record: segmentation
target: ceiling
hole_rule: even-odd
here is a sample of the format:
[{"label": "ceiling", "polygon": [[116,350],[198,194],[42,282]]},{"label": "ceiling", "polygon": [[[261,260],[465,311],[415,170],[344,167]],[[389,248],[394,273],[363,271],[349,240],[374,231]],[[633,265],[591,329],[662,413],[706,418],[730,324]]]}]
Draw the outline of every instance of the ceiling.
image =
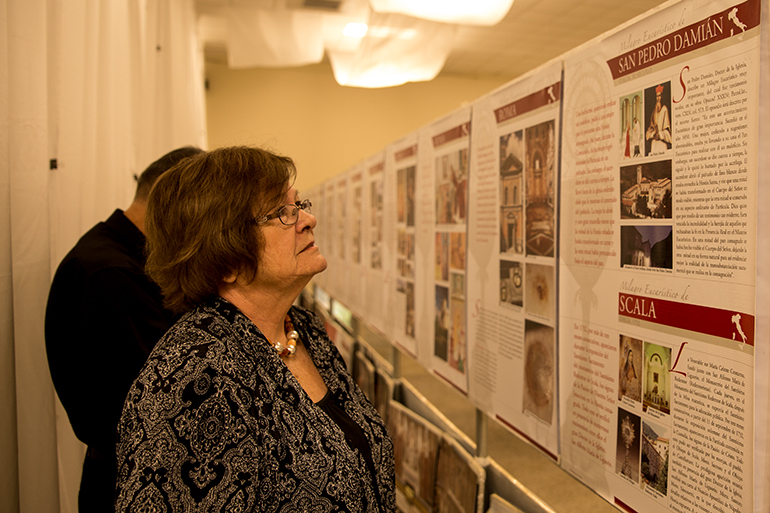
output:
[{"label": "ceiling", "polygon": [[[491,27],[461,26],[456,42],[440,74],[476,76],[500,76],[514,78],[651,9],[667,2],[659,0],[514,0],[513,6],[501,22]],[[203,38],[206,60],[212,62],[227,62],[226,45],[224,38],[209,31]],[[235,3],[242,4],[249,0],[196,0],[198,12],[216,15],[216,8]]]}]

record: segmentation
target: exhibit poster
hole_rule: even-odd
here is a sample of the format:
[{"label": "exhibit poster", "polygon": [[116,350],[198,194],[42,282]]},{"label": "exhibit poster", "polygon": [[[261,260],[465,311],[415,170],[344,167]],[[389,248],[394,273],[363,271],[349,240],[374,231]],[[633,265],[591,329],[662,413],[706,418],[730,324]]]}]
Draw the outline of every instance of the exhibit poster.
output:
[{"label": "exhibit poster", "polygon": [[363,239],[364,243],[362,252],[363,264],[363,280],[365,289],[364,302],[364,318],[371,328],[382,334],[386,333],[387,295],[386,281],[387,277],[386,269],[387,255],[384,236],[387,219],[385,212],[385,155],[383,150],[363,161],[363,173],[365,205],[364,215],[362,219]]},{"label": "exhibit poster", "polygon": [[418,238],[417,269],[425,270],[421,285],[425,291],[419,325],[424,328],[419,337],[418,359],[424,366],[463,394],[467,394],[468,384],[466,321],[466,270],[470,133],[471,108],[465,107],[421,129],[420,174],[421,184],[417,201],[422,221]]},{"label": "exhibit poster", "polygon": [[413,357],[417,358],[417,305],[422,304],[421,295],[425,293],[425,288],[419,285],[424,279],[425,269],[416,269],[416,250],[418,227],[423,222],[416,204],[418,181],[418,163],[419,133],[415,132],[389,145],[385,151],[386,189],[386,202],[390,200],[392,207],[389,211],[390,225],[386,227],[385,235],[388,248],[390,273],[387,279],[388,295],[388,303],[387,334],[392,342]]},{"label": "exhibit poster", "polygon": [[435,492],[439,452],[444,436],[441,430],[423,418],[396,401],[391,401],[389,409],[388,430],[393,441],[395,466],[396,494],[396,510],[403,513],[420,513],[435,511]]},{"label": "exhibit poster", "polygon": [[627,511],[664,512],[754,512],[754,382],[760,75],[760,0],[675,3],[566,56],[564,67],[559,334],[561,465],[611,503]]},{"label": "exhibit poster", "polygon": [[333,237],[330,252],[333,256],[334,266],[334,284],[332,292],[335,298],[347,304],[348,300],[347,293],[347,281],[344,277],[349,269],[348,248],[351,242],[350,237],[349,223],[350,219],[348,208],[348,186],[349,180],[348,173],[342,173],[334,177],[332,186],[333,192],[330,197],[332,204],[332,229]]},{"label": "exhibit poster", "polygon": [[455,440],[445,433],[440,445],[436,475],[435,496],[435,512],[440,513],[470,513],[483,512],[486,474],[480,463]]},{"label": "exhibit poster", "polygon": [[337,218],[338,210],[335,206],[337,193],[336,177],[325,181],[322,185],[320,208],[314,208],[314,215],[316,215],[321,232],[323,245],[318,246],[327,261],[327,270],[317,276],[317,282],[325,291],[333,297],[337,297],[339,288],[338,283],[338,276],[340,264],[339,251],[340,242],[336,240],[339,235],[339,230],[337,224]]},{"label": "exhibit poster", "polygon": [[472,401],[493,418],[537,447],[553,460],[558,461],[556,324],[558,172],[561,77],[561,62],[545,66],[480,99],[473,104],[470,162],[470,188],[467,272],[468,332],[470,381],[469,392]]},{"label": "exhibit poster", "polygon": [[[314,232],[315,242],[325,257],[325,249],[328,238],[326,234],[324,219],[322,215],[324,208],[325,184],[323,182],[304,190],[300,190],[300,196],[304,199],[309,199],[312,203],[312,213],[316,218],[317,223]],[[325,282],[327,281],[328,271],[325,271],[314,276],[311,282],[312,286],[325,287]]]},{"label": "exhibit poster", "polygon": [[365,299],[364,260],[364,249],[363,234],[365,227],[365,219],[363,214],[366,210],[366,203],[363,162],[348,170],[348,184],[346,234],[348,241],[346,248],[346,266],[341,285],[344,291],[344,296],[340,298],[352,313],[361,318],[365,312],[363,308]]}]

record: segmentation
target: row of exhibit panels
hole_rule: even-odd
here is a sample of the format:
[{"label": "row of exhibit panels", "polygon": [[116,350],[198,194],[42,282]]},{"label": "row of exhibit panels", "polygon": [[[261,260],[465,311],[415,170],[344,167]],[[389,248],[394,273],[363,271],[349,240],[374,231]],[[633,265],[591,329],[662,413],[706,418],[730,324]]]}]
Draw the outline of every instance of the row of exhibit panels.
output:
[{"label": "row of exhibit panels", "polygon": [[[341,353],[349,371],[360,388],[381,414],[393,439],[395,453],[397,509],[401,511],[444,511],[500,513],[555,513],[552,508],[509,473],[489,455],[480,455],[476,441],[472,440],[456,426],[411,383],[399,374],[400,353],[389,351],[388,342],[367,329],[346,307],[326,294],[322,289],[310,286],[300,296],[300,305],[313,311],[321,318],[330,337]],[[485,429],[483,425],[476,425],[477,434]],[[375,340],[366,338],[366,332]]]},{"label": "row of exhibit panels", "polygon": [[[343,173],[302,193],[313,202],[317,241],[330,266],[312,282],[348,307],[356,315],[491,417],[525,439],[615,505],[648,511],[711,511],[714,507],[749,512],[766,504],[768,344],[755,344],[759,334],[767,337],[767,279],[757,261],[767,263],[760,231],[767,228],[767,179],[758,172],[769,163],[759,137],[768,127],[767,80],[767,0],[684,2],[666,4],[402,138]],[[693,458],[704,444],[714,444],[708,456]],[[724,481],[708,476],[712,470],[732,476]]]}]

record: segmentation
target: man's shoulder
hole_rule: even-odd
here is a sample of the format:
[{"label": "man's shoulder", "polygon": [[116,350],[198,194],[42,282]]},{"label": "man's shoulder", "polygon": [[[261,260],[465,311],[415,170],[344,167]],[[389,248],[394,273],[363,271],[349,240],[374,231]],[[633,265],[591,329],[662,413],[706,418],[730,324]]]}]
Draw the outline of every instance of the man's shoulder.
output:
[{"label": "man's shoulder", "polygon": [[98,223],[82,236],[61,262],[60,269],[75,267],[86,273],[95,273],[109,269],[115,269],[142,270],[144,263],[141,254],[141,248],[131,236],[126,234],[125,230],[117,229],[111,221],[118,214],[123,215],[118,210],[109,220]]}]

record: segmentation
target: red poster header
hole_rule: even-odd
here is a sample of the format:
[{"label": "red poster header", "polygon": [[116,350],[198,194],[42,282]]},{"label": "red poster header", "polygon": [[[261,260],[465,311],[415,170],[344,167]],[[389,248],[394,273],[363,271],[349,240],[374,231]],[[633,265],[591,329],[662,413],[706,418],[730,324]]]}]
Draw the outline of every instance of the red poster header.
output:
[{"label": "red poster header", "polygon": [[536,109],[549,104],[554,103],[560,100],[560,91],[561,81],[554,84],[511,103],[499,108],[494,111],[495,117],[498,124]]},{"label": "red poster header", "polygon": [[469,136],[470,126],[470,122],[468,122],[437,135],[432,138],[434,148],[438,147],[451,141]]},{"label": "red poster header", "polygon": [[753,315],[727,310],[622,293],[619,293],[618,315],[663,325],[736,341],[754,346],[755,330],[755,319]]},{"label": "red poster header", "polygon": [[746,31],[758,26],[760,22],[760,0],[748,0],[743,3],[724,10],[683,28],[652,41],[646,42],[637,48],[612,59],[607,62],[614,80],[681,55],[735,36],[740,36]]},{"label": "red poster header", "polygon": [[400,151],[395,153],[394,157],[396,162],[400,161],[407,158],[414,156],[417,152],[417,145],[413,145]]},{"label": "red poster header", "polygon": [[371,166],[369,170],[369,174],[372,175],[378,174],[382,172],[384,168],[384,162],[380,162],[375,165]]}]

